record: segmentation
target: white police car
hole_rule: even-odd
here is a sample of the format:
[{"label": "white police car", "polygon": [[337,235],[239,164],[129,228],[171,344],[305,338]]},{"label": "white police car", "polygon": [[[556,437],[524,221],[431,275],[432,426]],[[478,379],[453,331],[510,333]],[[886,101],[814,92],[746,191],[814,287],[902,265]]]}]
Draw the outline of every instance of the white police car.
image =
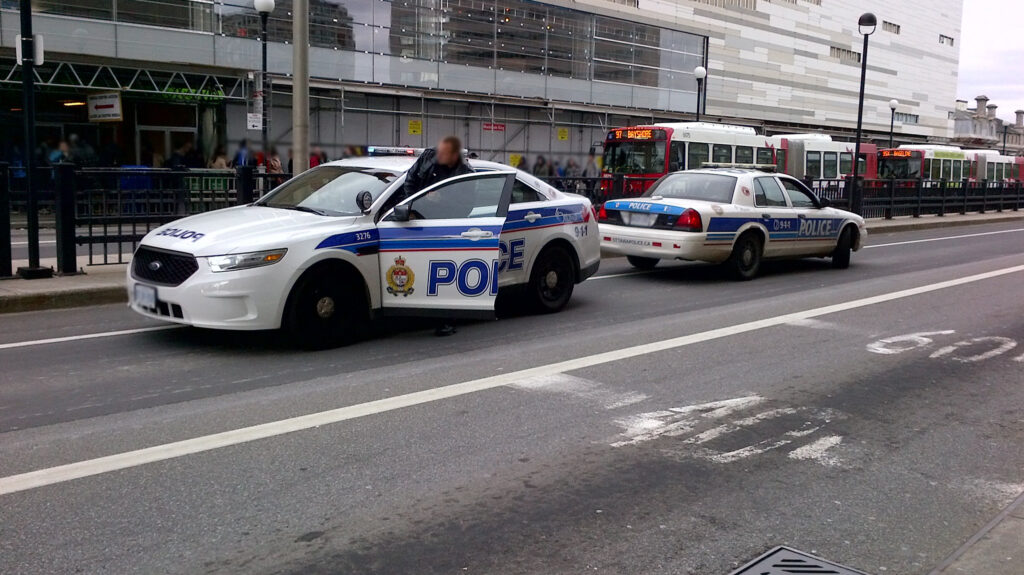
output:
[{"label": "white police car", "polygon": [[661,259],[724,262],[737,279],[746,280],[755,277],[764,258],[831,257],[835,268],[848,268],[852,251],[859,250],[867,232],[863,218],[853,213],[829,207],[827,200],[820,199],[799,181],[787,175],[767,173],[753,169],[715,168],[669,173],[650,187],[642,197],[609,201],[602,206],[599,213],[602,252],[612,255],[625,255],[632,265],[639,268],[653,268]]},{"label": "white police car", "polygon": [[299,175],[252,204],[186,217],[152,231],[141,241],[128,272],[129,306],[145,316],[201,327],[246,330],[287,328],[306,344],[350,339],[362,320],[382,315],[492,316],[498,288],[520,286],[539,312],[558,312],[569,302],[574,286],[595,273],[601,260],[596,215],[588,199],[559,191],[528,174],[498,163],[470,160],[475,172],[443,181],[399,203],[394,200],[415,157],[370,157],[330,162]]}]

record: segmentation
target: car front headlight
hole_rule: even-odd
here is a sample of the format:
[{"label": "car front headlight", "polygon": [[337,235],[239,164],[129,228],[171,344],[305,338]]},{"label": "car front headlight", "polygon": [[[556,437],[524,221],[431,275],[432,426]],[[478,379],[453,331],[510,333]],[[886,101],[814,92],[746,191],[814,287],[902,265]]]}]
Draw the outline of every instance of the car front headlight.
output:
[{"label": "car front headlight", "polygon": [[211,256],[206,258],[212,272],[236,271],[271,265],[282,260],[288,249],[274,250],[215,256]]}]

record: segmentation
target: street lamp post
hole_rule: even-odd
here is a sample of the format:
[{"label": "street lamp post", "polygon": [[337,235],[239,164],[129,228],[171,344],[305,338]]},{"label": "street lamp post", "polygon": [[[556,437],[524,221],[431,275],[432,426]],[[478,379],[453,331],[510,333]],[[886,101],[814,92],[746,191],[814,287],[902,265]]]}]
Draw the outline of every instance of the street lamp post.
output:
[{"label": "street lamp post", "polygon": [[854,160],[852,174],[850,199],[851,211],[861,213],[861,190],[858,184],[859,166],[862,132],[863,112],[865,92],[866,70],[868,51],[869,36],[874,33],[877,25],[877,20],[875,15],[871,13],[863,13],[858,20],[858,29],[863,38],[863,47],[861,59],[861,71]]},{"label": "street lamp post", "polygon": [[262,147],[265,165],[269,165],[269,144],[268,129],[270,108],[267,70],[268,72],[268,59],[267,52],[268,40],[267,33],[269,14],[275,9],[275,0],[254,0],[254,7],[260,15],[260,34],[262,54],[261,83],[260,88],[261,92],[262,112],[261,124],[262,132]]},{"label": "street lamp post", "polygon": [[700,122],[702,95],[702,86],[707,74],[706,68],[702,66],[697,66],[693,72],[696,79],[697,85],[696,119],[697,122]]},{"label": "street lamp post", "polygon": [[889,140],[889,148],[893,148],[893,141],[894,125],[895,115],[896,109],[900,102],[896,99],[891,99],[889,102],[889,106],[891,110],[891,118]]}]

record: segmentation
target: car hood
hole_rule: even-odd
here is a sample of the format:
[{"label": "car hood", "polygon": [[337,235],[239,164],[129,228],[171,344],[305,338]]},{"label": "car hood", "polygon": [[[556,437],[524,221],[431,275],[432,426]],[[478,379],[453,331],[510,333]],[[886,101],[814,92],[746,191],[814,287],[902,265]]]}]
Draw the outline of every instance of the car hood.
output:
[{"label": "car hood", "polygon": [[260,206],[240,206],[200,214],[176,220],[152,231],[143,240],[143,244],[152,247],[189,253],[200,256],[218,255],[287,247],[306,237],[316,237],[356,226],[359,220],[358,216],[329,217],[305,212]]}]

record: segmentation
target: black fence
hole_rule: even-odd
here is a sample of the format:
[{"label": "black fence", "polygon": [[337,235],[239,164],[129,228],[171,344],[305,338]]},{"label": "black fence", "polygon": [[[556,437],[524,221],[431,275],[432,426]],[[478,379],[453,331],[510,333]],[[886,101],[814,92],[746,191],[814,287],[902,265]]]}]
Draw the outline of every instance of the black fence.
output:
[{"label": "black fence", "polygon": [[[73,273],[77,267],[77,248],[84,245],[89,265],[125,263],[148,231],[184,216],[251,202],[290,178],[289,174],[264,174],[249,166],[230,170],[179,170],[136,168],[91,169],[65,164],[37,169],[35,176],[38,183],[37,202],[44,225],[56,224],[58,272]],[[833,206],[857,212],[868,218],[978,213],[1024,209],[1024,186],[1019,182],[904,180],[863,180],[854,194],[851,180],[815,180],[806,182],[819,197],[827,198]],[[547,178],[548,183],[563,191],[584,195],[597,205],[613,198],[641,196],[657,178],[618,175],[598,178],[569,177]],[[23,172],[0,163],[0,277],[11,276],[11,215],[24,216],[27,203]]]}]

